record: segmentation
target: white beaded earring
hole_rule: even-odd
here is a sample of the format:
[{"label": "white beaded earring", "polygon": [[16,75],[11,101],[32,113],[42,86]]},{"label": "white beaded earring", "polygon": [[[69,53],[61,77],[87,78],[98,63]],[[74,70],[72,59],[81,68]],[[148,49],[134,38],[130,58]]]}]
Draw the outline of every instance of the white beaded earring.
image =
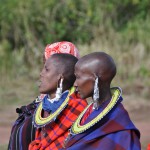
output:
[{"label": "white beaded earring", "polygon": [[98,80],[98,77],[96,77],[94,87],[93,99],[94,103],[93,104],[93,109],[98,110],[98,106],[99,94]]},{"label": "white beaded earring", "polygon": [[61,95],[62,95],[63,85],[63,78],[61,78],[59,85],[57,88],[56,93],[56,99],[60,99]]}]

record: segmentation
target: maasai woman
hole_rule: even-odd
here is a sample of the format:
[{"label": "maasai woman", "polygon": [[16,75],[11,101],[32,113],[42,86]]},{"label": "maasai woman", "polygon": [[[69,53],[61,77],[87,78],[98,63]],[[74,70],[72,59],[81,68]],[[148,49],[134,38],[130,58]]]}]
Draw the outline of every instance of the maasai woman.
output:
[{"label": "maasai woman", "polygon": [[[8,149],[11,150],[27,150],[30,142],[34,140],[35,138],[35,129],[32,123],[33,114],[36,108],[39,103],[44,97],[45,96],[41,94],[38,98],[31,103],[26,106],[22,106],[21,108],[17,108],[16,111],[19,115],[18,119],[15,122],[12,128],[9,142]],[[48,44],[45,49],[44,54],[44,62],[52,55],[56,53],[67,53],[72,55],[78,58],[79,57],[79,53],[77,49],[73,43],[65,41],[61,42],[57,42],[52,44]]]},{"label": "maasai woman", "polygon": [[45,94],[47,94],[46,95],[43,100],[37,108],[34,115],[34,124],[38,129],[36,132],[36,137],[34,141],[29,145],[29,150],[50,150],[48,149],[58,150],[62,148],[63,147],[63,143],[65,139],[68,135],[69,131],[68,131],[73,123],[81,112],[82,112],[86,105],[86,102],[78,97],[74,93],[74,88],[72,88],[73,84],[75,80],[74,69],[75,63],[77,62],[77,58],[71,55],[67,54],[54,54],[47,60],[42,71],[40,75],[40,79],[41,83],[39,87],[40,93]]},{"label": "maasai woman", "polygon": [[138,130],[134,125],[130,119],[128,114],[121,103],[122,99],[121,93],[122,93],[121,89],[117,87],[113,88],[109,88],[112,80],[116,74],[116,66],[113,59],[105,53],[101,52],[96,52],[91,54],[90,54],[83,57],[78,61],[75,67],[75,71],[76,79],[75,84],[81,97],[81,98],[85,98],[92,97],[92,103],[88,105],[75,122],[71,128],[70,135],[66,138],[65,143],[65,149],[70,150],[80,150],[78,149],[85,150],[140,150],[140,141],[139,143],[140,134]]}]

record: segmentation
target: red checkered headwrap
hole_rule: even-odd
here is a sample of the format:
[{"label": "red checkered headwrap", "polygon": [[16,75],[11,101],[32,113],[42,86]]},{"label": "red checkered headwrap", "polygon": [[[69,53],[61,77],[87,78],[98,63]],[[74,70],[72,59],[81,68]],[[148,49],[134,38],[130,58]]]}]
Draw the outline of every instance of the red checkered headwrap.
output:
[{"label": "red checkered headwrap", "polygon": [[79,58],[79,54],[78,50],[73,43],[67,41],[63,41],[61,42],[57,42],[52,44],[48,44],[45,49],[44,56],[45,54],[45,59],[47,60],[50,56],[56,53],[66,53],[71,54],[76,57]]}]

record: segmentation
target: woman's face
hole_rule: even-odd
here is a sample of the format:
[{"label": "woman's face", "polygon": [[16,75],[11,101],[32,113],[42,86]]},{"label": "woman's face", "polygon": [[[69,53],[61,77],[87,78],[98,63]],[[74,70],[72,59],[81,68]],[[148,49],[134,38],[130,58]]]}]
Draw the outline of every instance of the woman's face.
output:
[{"label": "woman's face", "polygon": [[52,94],[56,92],[58,80],[59,80],[59,75],[53,61],[51,60],[53,59],[50,59],[46,61],[44,66],[40,74],[40,82],[39,89],[40,93],[45,94]]},{"label": "woman's face", "polygon": [[81,98],[85,99],[86,98],[93,96],[94,86],[95,81],[94,76],[87,68],[83,67],[82,69],[81,66],[77,65],[75,67],[75,73],[76,79],[74,84],[76,88],[77,87],[78,92]]}]

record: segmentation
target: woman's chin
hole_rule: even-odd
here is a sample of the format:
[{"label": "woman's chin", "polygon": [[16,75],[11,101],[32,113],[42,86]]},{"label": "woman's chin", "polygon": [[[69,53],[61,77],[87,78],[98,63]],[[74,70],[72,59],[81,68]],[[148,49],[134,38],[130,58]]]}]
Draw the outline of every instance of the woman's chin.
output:
[{"label": "woman's chin", "polygon": [[80,97],[80,98],[85,99],[89,97],[89,96],[86,95],[81,93],[82,92],[78,92],[78,93]]},{"label": "woman's chin", "polygon": [[39,87],[39,92],[42,94],[46,94],[46,91],[43,89]]},{"label": "woman's chin", "polygon": [[79,94],[80,98],[84,99],[85,98],[84,95],[79,92],[77,93]]}]

